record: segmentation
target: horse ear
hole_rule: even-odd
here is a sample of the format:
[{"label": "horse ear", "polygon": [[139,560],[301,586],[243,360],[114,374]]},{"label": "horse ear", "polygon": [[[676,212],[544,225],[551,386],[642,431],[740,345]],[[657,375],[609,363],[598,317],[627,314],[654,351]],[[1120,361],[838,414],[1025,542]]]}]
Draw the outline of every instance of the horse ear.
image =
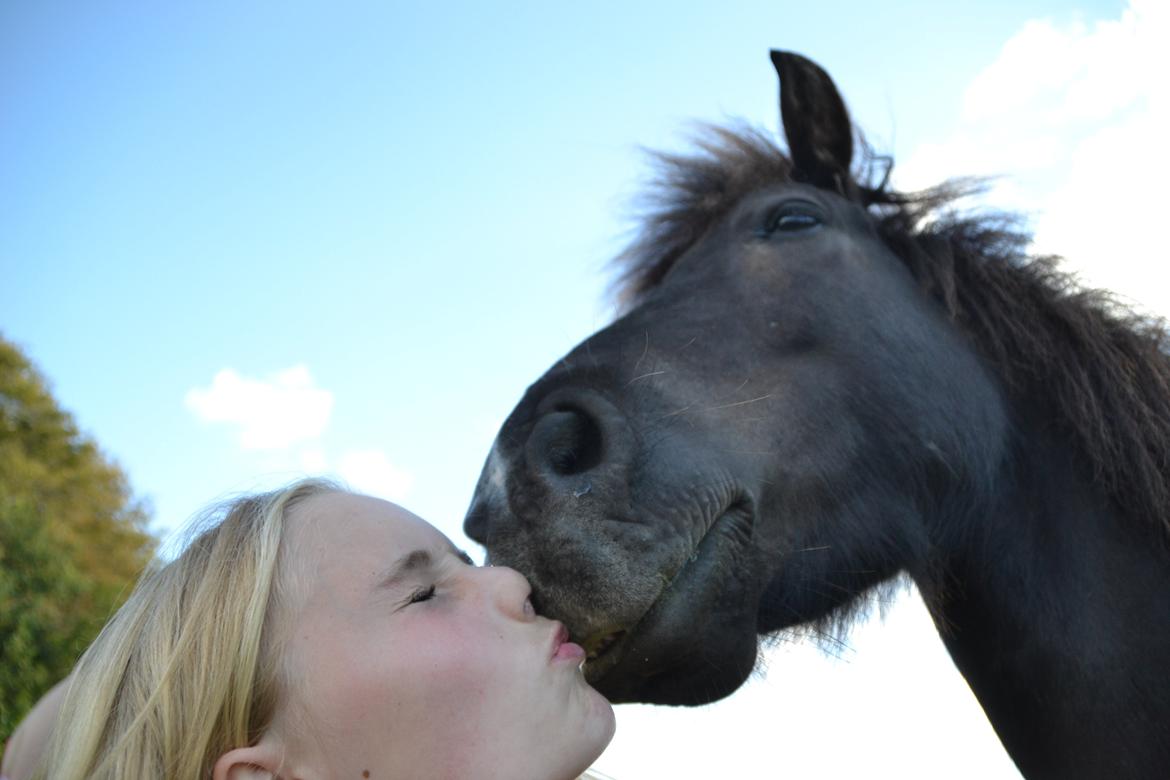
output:
[{"label": "horse ear", "polygon": [[794,166],[793,178],[850,196],[855,190],[850,171],[853,150],[852,125],[844,102],[829,75],[814,62],[794,53],[772,50],[770,54],[780,80],[780,102],[783,127]]}]

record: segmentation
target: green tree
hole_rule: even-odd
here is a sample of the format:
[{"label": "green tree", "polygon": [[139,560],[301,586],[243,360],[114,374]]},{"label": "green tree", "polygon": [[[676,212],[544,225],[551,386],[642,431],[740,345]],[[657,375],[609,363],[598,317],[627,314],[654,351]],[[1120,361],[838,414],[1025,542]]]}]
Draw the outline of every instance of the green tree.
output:
[{"label": "green tree", "polygon": [[102,454],[95,443],[79,433],[71,416],[57,405],[40,374],[13,344],[0,337],[0,740],[6,740],[25,713],[53,683],[65,676],[107,619],[128,594],[131,585],[154,551],[154,539],[147,533],[148,511],[132,496],[124,473]]}]

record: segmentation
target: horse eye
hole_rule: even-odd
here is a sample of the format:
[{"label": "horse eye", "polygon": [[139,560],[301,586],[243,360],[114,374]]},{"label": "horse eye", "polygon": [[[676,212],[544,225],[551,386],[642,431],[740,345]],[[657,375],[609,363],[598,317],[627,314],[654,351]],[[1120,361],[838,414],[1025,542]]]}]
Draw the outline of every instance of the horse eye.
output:
[{"label": "horse eye", "polygon": [[763,231],[763,235],[770,235],[774,233],[784,233],[789,234],[802,232],[810,230],[822,224],[822,219],[813,206],[805,204],[790,204],[783,206],[770,214]]}]

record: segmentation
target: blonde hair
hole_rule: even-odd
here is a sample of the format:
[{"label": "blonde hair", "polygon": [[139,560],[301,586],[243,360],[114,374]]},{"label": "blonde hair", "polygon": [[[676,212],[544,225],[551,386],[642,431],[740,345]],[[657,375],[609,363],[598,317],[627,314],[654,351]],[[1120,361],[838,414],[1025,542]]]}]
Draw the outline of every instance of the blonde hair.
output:
[{"label": "blonde hair", "polygon": [[232,749],[254,744],[272,723],[282,688],[278,626],[285,622],[276,617],[288,600],[288,576],[278,576],[286,516],[294,506],[310,497],[343,490],[334,483],[310,478],[280,490],[235,500],[219,511],[216,524],[200,533],[174,561],[149,568],[126,603],[119,609],[75,667],[40,777],[64,780],[88,778],[207,778],[219,756]]}]

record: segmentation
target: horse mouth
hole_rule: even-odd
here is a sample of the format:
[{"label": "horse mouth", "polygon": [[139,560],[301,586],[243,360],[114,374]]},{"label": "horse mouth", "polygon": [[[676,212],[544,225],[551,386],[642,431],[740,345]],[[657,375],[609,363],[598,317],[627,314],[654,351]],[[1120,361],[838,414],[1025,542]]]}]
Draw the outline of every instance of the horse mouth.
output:
[{"label": "horse mouth", "polygon": [[750,541],[754,520],[750,500],[739,498],[730,503],[715,519],[668,583],[649,605],[641,617],[628,627],[612,627],[593,633],[581,642],[587,654],[584,672],[588,683],[599,686],[603,694],[607,676],[629,656],[640,665],[641,669],[631,669],[630,674],[655,674],[670,663],[669,653],[664,657],[655,650],[658,640],[671,631],[681,614],[707,614],[702,605],[714,600],[719,590],[718,583],[711,581],[721,564],[737,551],[746,547]]},{"label": "horse mouth", "polygon": [[596,660],[607,653],[627,632],[624,630],[619,630],[603,635],[597,634],[593,635],[584,647],[587,654],[587,663]]}]

